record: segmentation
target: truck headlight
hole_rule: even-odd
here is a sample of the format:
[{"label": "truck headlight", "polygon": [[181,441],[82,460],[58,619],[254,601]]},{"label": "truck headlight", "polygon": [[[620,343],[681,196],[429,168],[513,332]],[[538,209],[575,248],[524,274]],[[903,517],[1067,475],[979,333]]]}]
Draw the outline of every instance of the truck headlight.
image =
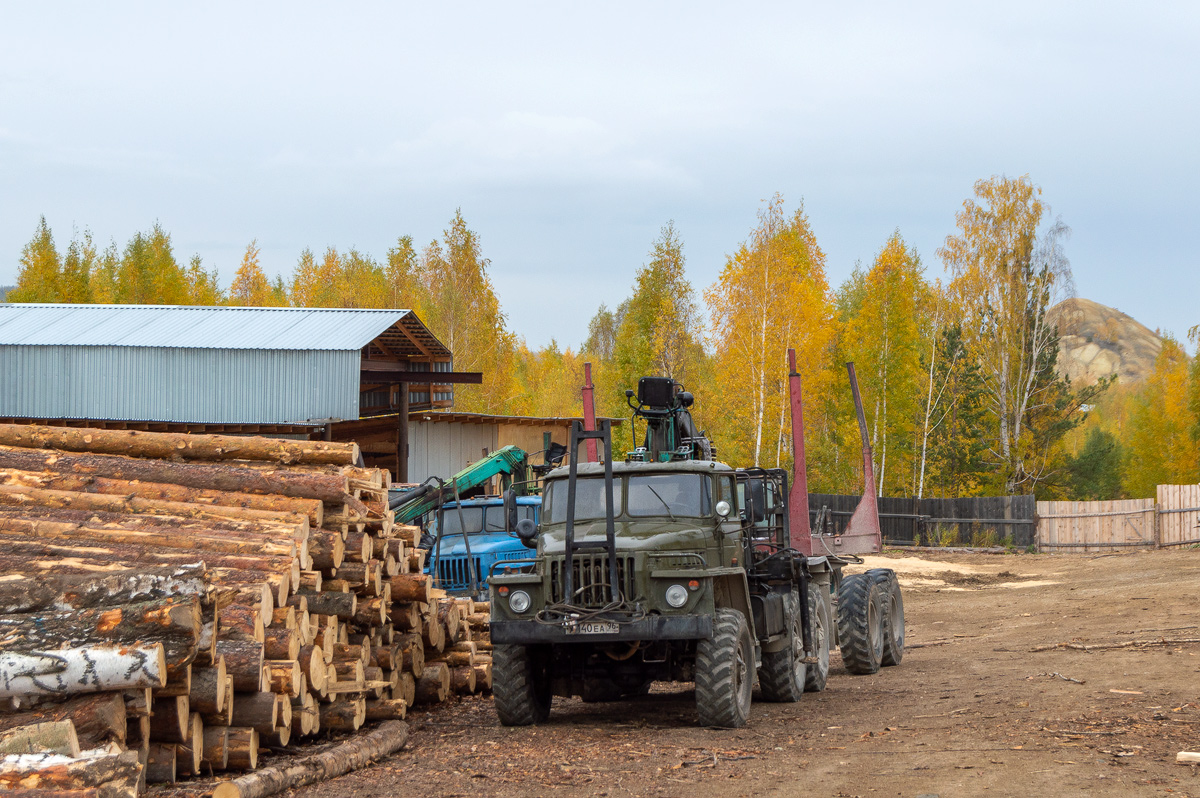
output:
[{"label": "truck headlight", "polygon": [[688,600],[688,590],[682,585],[675,585],[669,586],[665,592],[665,598],[670,607],[679,608],[685,605]]},{"label": "truck headlight", "polygon": [[530,596],[527,592],[520,590],[516,590],[511,593],[509,597],[509,604],[510,608],[513,612],[518,614],[523,613],[528,610],[531,604]]}]

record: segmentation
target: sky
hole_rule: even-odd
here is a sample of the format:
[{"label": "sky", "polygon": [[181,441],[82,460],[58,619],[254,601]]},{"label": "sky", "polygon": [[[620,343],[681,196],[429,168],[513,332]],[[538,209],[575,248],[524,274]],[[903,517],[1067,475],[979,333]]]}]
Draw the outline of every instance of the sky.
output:
[{"label": "sky", "polygon": [[577,349],[597,308],[625,300],[661,226],[673,219],[683,241],[689,278],[698,292],[715,281],[728,255],[748,237],[763,201],[780,192],[789,212],[804,203],[834,286],[871,261],[895,229],[918,250],[930,278],[945,276],[937,254],[975,180],[1028,174],[1055,215],[1073,230],[1066,247],[1078,293],[1182,339],[1200,320],[1200,264],[1194,242],[1200,181],[1200,4],[1194,3],[503,3],[20,3],[0,0],[0,284],[15,283],[22,249],[44,214],[60,247],[86,228],[102,246],[162,224],[181,263],[198,253],[228,286],[249,241],[257,239],[267,273],[289,275],[303,249],[354,248],[380,259],[402,234],[422,244],[440,236],[458,208],[478,235],[509,327],[535,348],[552,341]]}]

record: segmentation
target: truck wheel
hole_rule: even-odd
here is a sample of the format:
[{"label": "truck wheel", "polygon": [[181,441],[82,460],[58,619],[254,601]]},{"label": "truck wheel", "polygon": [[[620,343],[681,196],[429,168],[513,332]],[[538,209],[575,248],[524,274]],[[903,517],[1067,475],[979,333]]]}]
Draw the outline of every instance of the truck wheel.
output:
[{"label": "truck wheel", "polygon": [[901,591],[895,572],[890,569],[871,569],[866,572],[868,576],[872,577],[885,593],[882,598],[883,640],[883,649],[880,662],[884,666],[899,665],[903,657],[905,634],[904,628],[905,622],[903,600]]},{"label": "truck wheel", "polygon": [[838,630],[841,655],[847,670],[854,674],[875,674],[880,667],[883,648],[883,621],[882,590],[875,580],[866,574],[856,574],[842,578],[838,596]]},{"label": "truck wheel", "polygon": [[548,719],[551,705],[551,688],[546,655],[534,648],[521,645],[495,645],[493,651],[493,684],[494,702],[501,724],[507,726],[520,726],[538,724]]},{"label": "truck wheel", "polygon": [[819,692],[825,690],[829,671],[830,641],[833,629],[832,622],[832,615],[828,590],[823,585],[809,583],[809,612],[812,625],[812,637],[818,662],[807,664],[804,689],[810,692]]},{"label": "truck wheel", "polygon": [[804,692],[806,680],[806,667],[804,660],[802,625],[798,595],[794,592],[786,598],[785,610],[790,617],[790,644],[782,650],[773,652],[764,652],[762,656],[762,665],[759,671],[759,680],[762,696],[765,700],[777,702],[794,702],[799,700]]},{"label": "truck wheel", "polygon": [[741,612],[731,609],[719,609],[714,612],[712,638],[698,641],[695,667],[696,699],[700,725],[727,728],[743,727],[748,720],[752,696],[755,667],[753,643],[747,621]]}]

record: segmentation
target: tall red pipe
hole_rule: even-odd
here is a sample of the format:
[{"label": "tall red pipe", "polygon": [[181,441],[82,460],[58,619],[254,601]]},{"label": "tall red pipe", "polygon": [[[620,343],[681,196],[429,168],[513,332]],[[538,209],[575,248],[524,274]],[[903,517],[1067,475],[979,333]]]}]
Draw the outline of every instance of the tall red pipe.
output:
[{"label": "tall red pipe", "polygon": [[[594,388],[591,375],[591,365],[588,361],[584,366],[585,383],[582,389],[582,400],[585,431],[592,431],[596,430],[594,402]],[[593,438],[585,441],[588,462],[598,462],[597,440]],[[570,456],[574,457],[575,453],[573,451]]]},{"label": "tall red pipe", "polygon": [[804,436],[803,403],[801,378],[797,371],[795,349],[788,348],[789,374],[789,386],[794,468],[789,498],[789,545],[807,556],[813,555],[809,511]]}]

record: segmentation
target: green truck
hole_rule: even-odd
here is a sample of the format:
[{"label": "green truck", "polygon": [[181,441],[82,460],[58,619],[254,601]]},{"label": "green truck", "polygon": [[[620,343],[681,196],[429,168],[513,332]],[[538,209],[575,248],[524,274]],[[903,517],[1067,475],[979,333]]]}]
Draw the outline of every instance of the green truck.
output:
[{"label": "green truck", "polygon": [[[532,550],[529,559],[498,562],[491,575],[493,686],[497,714],[504,725],[529,725],[547,720],[553,696],[579,696],[586,701],[616,700],[646,692],[654,681],[694,682],[697,712],[701,725],[732,728],[747,723],[755,684],[766,701],[798,701],[804,692],[825,689],[831,647],[838,645],[848,671],[866,674],[900,662],[903,652],[903,603],[895,574],[883,568],[847,576],[842,568],[857,559],[851,550],[878,545],[878,519],[865,536],[862,519],[839,535],[824,534],[825,512],[820,512],[816,532],[809,532],[806,485],[791,485],[783,469],[736,469],[711,459],[712,446],[690,417],[691,395],[667,378],[642,378],[632,409],[646,424],[645,442],[614,463],[609,423],[587,431],[577,422],[571,433],[571,464],[546,475],[541,523],[521,521],[517,533]],[[580,444],[593,438],[604,448],[601,462],[576,462]],[[795,403],[798,408],[799,380],[793,367]],[[803,509],[795,506],[799,487],[804,491]],[[801,449],[796,472],[804,470]]]}]

